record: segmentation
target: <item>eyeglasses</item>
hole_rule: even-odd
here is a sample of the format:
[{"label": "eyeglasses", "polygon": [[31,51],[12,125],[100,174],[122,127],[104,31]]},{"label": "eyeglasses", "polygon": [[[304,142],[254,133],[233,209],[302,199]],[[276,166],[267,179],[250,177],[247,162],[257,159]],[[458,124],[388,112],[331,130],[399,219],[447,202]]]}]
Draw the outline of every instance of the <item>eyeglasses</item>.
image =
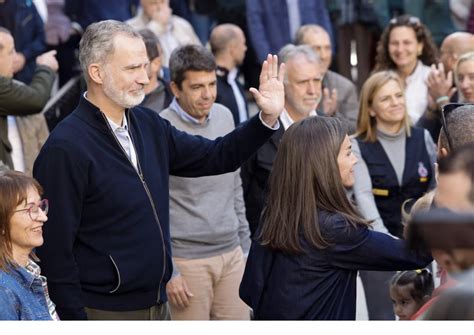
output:
[{"label": "eyeglasses", "polygon": [[408,16],[408,17],[404,15],[402,16],[392,18],[389,22],[390,25],[410,25],[417,26],[421,24],[421,22],[419,18],[414,16]]},{"label": "eyeglasses", "polygon": [[31,220],[35,221],[39,219],[40,214],[40,210],[46,215],[48,212],[49,207],[48,200],[44,199],[36,203],[31,204],[28,208],[20,209],[13,212],[17,212],[26,211],[31,219]]}]

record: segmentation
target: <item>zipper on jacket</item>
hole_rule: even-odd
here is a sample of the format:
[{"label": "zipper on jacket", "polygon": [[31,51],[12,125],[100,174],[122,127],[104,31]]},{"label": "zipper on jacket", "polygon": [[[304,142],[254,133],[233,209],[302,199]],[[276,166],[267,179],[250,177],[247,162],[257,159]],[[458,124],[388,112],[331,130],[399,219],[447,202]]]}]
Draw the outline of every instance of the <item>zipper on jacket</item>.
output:
[{"label": "zipper on jacket", "polygon": [[[162,230],[160,222],[154,202],[151,194],[144,178],[141,167],[137,151],[135,150],[137,161],[137,167],[136,169],[130,157],[129,158],[116,136],[103,112],[100,112],[108,128],[112,135],[122,152],[134,169],[139,177],[141,181],[151,205],[156,223],[158,225],[161,237],[163,250],[163,267],[160,282],[158,289],[156,302],[160,303],[161,284],[163,280],[166,270],[166,248],[164,239],[164,235]],[[136,147],[130,131],[129,135],[135,149]],[[131,125],[130,120],[126,115],[128,124]],[[129,125],[129,130],[131,128]]]}]

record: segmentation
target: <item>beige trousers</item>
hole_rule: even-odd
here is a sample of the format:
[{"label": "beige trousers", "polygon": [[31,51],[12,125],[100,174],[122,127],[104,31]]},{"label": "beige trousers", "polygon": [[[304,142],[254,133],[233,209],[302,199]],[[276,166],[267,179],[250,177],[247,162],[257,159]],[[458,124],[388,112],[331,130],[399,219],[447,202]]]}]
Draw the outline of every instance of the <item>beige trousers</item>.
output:
[{"label": "beige trousers", "polygon": [[245,266],[245,262],[241,247],[239,247],[231,251],[214,257],[199,259],[186,259],[174,257],[173,260],[175,265],[185,280],[189,289],[193,295],[190,299],[190,305],[183,310],[170,304],[171,314],[171,320],[249,320],[249,307],[239,298],[239,288]]}]

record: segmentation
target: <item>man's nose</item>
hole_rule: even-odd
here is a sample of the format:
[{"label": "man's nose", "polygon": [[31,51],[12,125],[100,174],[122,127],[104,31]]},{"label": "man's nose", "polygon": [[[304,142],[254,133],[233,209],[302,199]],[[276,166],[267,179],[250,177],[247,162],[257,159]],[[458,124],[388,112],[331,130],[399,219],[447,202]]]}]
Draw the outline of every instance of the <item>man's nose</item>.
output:
[{"label": "man's nose", "polygon": [[141,84],[146,85],[149,83],[149,79],[145,68],[141,68],[143,69],[141,70],[138,78],[137,77],[137,82]]}]

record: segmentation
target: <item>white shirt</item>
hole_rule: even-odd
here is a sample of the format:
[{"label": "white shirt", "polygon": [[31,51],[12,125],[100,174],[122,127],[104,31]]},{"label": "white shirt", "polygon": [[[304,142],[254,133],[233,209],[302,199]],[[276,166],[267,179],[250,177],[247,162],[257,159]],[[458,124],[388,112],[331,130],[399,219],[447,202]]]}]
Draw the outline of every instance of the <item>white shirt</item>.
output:
[{"label": "white shirt", "polygon": [[406,78],[406,82],[405,94],[407,110],[413,124],[416,124],[419,118],[423,115],[427,108],[428,104],[428,88],[426,82],[430,71],[430,67],[426,66],[419,60],[418,63],[413,74],[412,74]]},{"label": "white shirt", "polygon": [[137,157],[135,149],[128,130],[128,125],[126,117],[123,117],[122,126],[119,126],[106,116],[106,118],[111,128],[119,142],[122,147],[131,161],[135,168],[138,169],[137,162]]},{"label": "white shirt", "polygon": [[[286,110],[287,109],[283,110],[280,116],[280,119],[285,131],[295,122],[290,116]],[[309,113],[309,116],[317,116],[317,114],[315,110],[314,110]]]},{"label": "white shirt", "polygon": [[230,70],[227,77],[227,81],[230,86],[231,86],[233,93],[234,96],[236,100],[239,114],[239,118],[240,124],[248,119],[245,101],[243,96],[242,95],[236,82],[236,80],[238,72],[237,68],[233,68],[235,69]]},{"label": "white shirt", "polygon": [[8,132],[8,139],[12,146],[12,151],[11,156],[13,164],[14,170],[25,172],[24,156],[22,143],[19,131],[17,125],[16,120],[14,116],[7,116]]}]

